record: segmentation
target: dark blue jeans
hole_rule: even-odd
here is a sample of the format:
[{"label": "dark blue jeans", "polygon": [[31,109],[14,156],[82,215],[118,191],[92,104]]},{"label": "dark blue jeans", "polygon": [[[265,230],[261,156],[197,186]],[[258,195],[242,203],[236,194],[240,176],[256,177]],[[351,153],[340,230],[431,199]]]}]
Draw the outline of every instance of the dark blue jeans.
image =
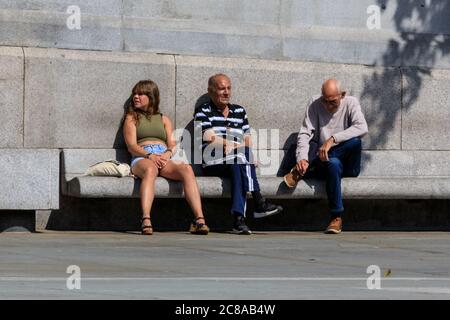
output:
[{"label": "dark blue jeans", "polygon": [[326,180],[326,188],[331,216],[334,217],[341,216],[344,210],[342,199],[341,186],[341,181],[342,177],[356,177],[360,174],[361,152],[361,138],[353,138],[331,148],[328,153],[329,161],[322,162],[318,156],[311,163],[305,176],[305,178],[317,178]]},{"label": "dark blue jeans", "polygon": [[[231,163],[229,164],[221,164],[208,166],[203,169],[203,171],[206,175],[211,176],[229,177],[231,181],[231,186],[232,204],[231,213],[245,216],[246,208],[246,200],[247,192],[259,191],[260,190],[258,181],[256,175],[255,164]],[[247,147],[241,149],[245,155],[246,160],[250,163],[250,154],[251,150]]]}]

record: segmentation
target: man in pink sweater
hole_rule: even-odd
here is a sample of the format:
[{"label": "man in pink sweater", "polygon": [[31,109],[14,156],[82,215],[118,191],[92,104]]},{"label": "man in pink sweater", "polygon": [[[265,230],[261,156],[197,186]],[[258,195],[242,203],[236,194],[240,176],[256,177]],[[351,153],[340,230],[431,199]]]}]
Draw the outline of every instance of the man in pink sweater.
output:
[{"label": "man in pink sweater", "polygon": [[325,232],[332,234],[340,233],[342,229],[342,215],[344,210],[341,191],[341,177],[357,177],[360,171],[361,151],[361,137],[368,132],[368,127],[357,98],[350,96],[346,96],[346,92],[341,90],[339,81],[333,78],[325,81],[322,87],[322,96],[314,99],[307,109],[301,128],[298,135],[296,154],[297,164],[290,174],[285,176],[285,183],[292,188],[302,178],[321,178],[326,180],[326,188],[329,204],[331,219]]}]

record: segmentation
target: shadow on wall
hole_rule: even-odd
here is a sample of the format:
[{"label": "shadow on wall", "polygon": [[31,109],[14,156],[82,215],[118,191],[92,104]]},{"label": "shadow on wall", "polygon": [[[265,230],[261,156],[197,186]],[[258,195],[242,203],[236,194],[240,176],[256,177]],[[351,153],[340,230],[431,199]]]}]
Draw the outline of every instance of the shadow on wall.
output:
[{"label": "shadow on wall", "polygon": [[195,110],[202,105],[206,103],[210,100],[208,93],[206,93],[197,98],[196,102],[192,111],[192,118],[188,124],[184,127],[183,134],[181,138],[180,145],[184,152],[186,156],[188,163],[190,163],[196,176],[200,176],[204,174],[203,173],[201,162],[201,159],[197,159],[194,157],[195,151],[196,146],[200,146],[203,141],[195,141],[196,137],[200,137],[201,134],[195,132],[194,124]]},{"label": "shadow on wall", "polygon": [[[450,54],[450,1],[446,0],[420,1],[414,0],[403,0],[394,13],[395,24],[399,37],[389,41],[386,51],[379,61],[374,61],[374,65],[386,67],[382,72],[376,71],[370,76],[365,77],[361,99],[366,99],[374,104],[373,108],[376,112],[366,116],[370,131],[374,127],[380,128],[377,138],[364,148],[375,149],[384,148],[389,142],[387,133],[392,131],[402,112],[409,110],[418,99],[425,77],[431,74],[431,70],[438,60],[442,60]],[[385,106],[392,105],[392,99],[395,95],[396,90],[395,86],[387,86],[398,76],[402,78],[407,77],[407,81],[403,81],[401,87],[401,105],[391,110]],[[395,1],[385,0],[376,0],[383,12],[389,4],[395,5]]]},{"label": "shadow on wall", "polygon": [[[402,0],[394,15],[395,25],[400,37],[401,41],[391,39],[387,49],[380,62],[385,65],[396,66],[421,66],[430,68],[434,67],[437,60],[443,58],[450,53],[450,1],[446,0],[421,1],[413,0]],[[393,0],[377,0],[378,4],[383,8],[390,4]],[[422,73],[425,69],[420,69]]]},{"label": "shadow on wall", "polygon": [[[431,75],[431,70],[437,62],[447,59],[450,54],[450,0],[434,0],[430,1],[408,0],[397,1],[391,0],[377,0],[377,4],[382,10],[381,15],[386,10],[387,6],[399,4],[395,11],[393,19],[398,36],[389,40],[385,51],[382,57],[373,62],[373,66],[383,66],[383,71],[376,70],[370,75],[363,77],[363,89],[360,97],[361,103],[368,124],[371,140],[363,139],[363,148],[367,150],[386,149],[401,149],[400,121],[402,112],[409,110],[419,97],[425,76]],[[284,156],[277,175],[282,177],[295,163],[296,133],[292,133],[284,144]],[[372,160],[368,154],[362,164],[362,170]],[[370,104],[370,112],[365,112],[364,108]],[[346,79],[341,79],[344,84]],[[407,81],[401,81],[406,77]]]},{"label": "shadow on wall", "polygon": [[116,149],[127,149],[124,138],[123,133],[123,128],[124,116],[127,109],[127,107],[131,101],[132,97],[130,97],[124,102],[123,107],[123,116],[121,117],[119,122],[117,126],[117,130],[113,144],[113,148]]},{"label": "shadow on wall", "polygon": [[298,133],[291,133],[285,142],[283,146],[284,154],[277,172],[276,176],[281,177],[282,177],[290,171],[296,164],[296,150]]}]

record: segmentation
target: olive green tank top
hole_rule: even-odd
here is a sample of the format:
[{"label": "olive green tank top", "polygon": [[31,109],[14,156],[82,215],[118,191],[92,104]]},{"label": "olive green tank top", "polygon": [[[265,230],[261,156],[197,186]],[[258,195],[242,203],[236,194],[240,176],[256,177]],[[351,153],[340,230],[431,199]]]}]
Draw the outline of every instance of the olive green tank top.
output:
[{"label": "olive green tank top", "polygon": [[136,127],[137,141],[139,143],[146,140],[159,140],[167,144],[167,138],[166,133],[162,119],[162,114],[159,113],[152,116],[150,120],[144,116],[140,116]]}]

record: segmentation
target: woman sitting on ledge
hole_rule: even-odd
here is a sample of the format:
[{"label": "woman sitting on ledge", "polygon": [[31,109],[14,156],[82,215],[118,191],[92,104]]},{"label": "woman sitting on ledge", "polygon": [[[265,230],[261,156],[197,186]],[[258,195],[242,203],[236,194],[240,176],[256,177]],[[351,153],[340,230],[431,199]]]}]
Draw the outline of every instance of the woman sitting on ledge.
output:
[{"label": "woman sitting on ledge", "polygon": [[170,119],[159,111],[159,105],[160,101],[159,90],[155,82],[148,80],[138,81],[133,89],[125,113],[123,131],[127,147],[132,156],[131,164],[132,172],[141,179],[140,194],[142,213],[141,230],[143,235],[151,235],[153,230],[150,218],[151,207],[154,198],[155,180],[158,175],[169,179],[183,182],[185,196],[194,213],[195,219],[188,230],[193,234],[208,234],[209,229],[205,223],[198,185],[191,166],[182,162],[170,160],[177,142],[173,138],[173,128]]}]

